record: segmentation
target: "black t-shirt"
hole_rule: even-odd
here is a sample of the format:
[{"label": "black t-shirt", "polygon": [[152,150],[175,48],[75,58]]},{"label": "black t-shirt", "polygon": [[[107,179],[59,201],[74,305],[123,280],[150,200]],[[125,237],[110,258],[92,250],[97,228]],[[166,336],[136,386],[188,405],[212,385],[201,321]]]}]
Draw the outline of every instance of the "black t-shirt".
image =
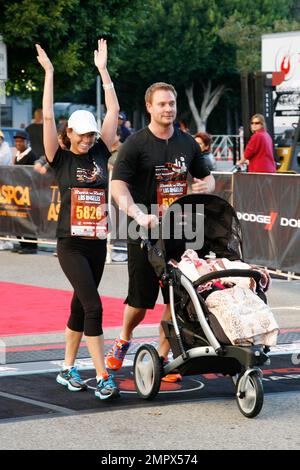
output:
[{"label": "black t-shirt", "polygon": [[[157,193],[156,168],[167,163],[172,163],[178,168],[185,168],[184,177],[180,179],[186,179],[188,171],[193,176],[197,178],[203,178],[211,173],[210,172],[201,153],[200,147],[193,137],[179,129],[175,128],[172,137],[167,140],[158,138],[146,127],[127,138],[120,148],[117,159],[114,166],[112,179],[124,181],[129,184],[129,188],[135,204],[146,206],[148,213],[155,213],[151,208],[152,204],[157,204]],[[140,239],[133,239],[128,233],[128,243],[138,244]],[[128,224],[133,220],[128,216]],[[137,226],[134,222],[133,227]]]},{"label": "black t-shirt", "polygon": [[156,187],[155,168],[168,162],[173,163],[179,167],[185,166],[188,172],[193,176],[197,178],[203,178],[211,173],[210,172],[201,153],[200,147],[193,137],[179,129],[175,128],[172,137],[167,140],[158,138],[146,127],[127,138],[120,148],[114,167],[112,180],[121,180],[129,184],[131,194],[135,203],[140,204],[144,204],[149,210],[151,205],[157,203]]},{"label": "black t-shirt", "polygon": [[35,162],[37,158],[36,154],[31,150],[19,160],[15,160],[15,165],[34,165]]},{"label": "black t-shirt", "polygon": [[28,132],[30,140],[30,144],[35,154],[39,157],[45,154],[43,142],[43,124],[39,123],[31,123],[25,130]]},{"label": "black t-shirt", "polygon": [[57,180],[61,198],[61,206],[58,220],[57,237],[70,237],[70,231],[71,187],[82,188],[102,188],[106,189],[108,184],[107,163],[110,153],[103,141],[99,139],[87,154],[81,155],[75,154],[68,150],[64,150],[59,147],[55,155],[53,162],[48,162],[54,171]]}]

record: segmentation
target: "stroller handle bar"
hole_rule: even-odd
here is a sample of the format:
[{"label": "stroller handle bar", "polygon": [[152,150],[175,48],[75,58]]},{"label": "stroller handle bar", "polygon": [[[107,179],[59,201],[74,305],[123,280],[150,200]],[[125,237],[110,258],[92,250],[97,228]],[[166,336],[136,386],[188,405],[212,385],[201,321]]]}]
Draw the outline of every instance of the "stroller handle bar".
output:
[{"label": "stroller handle bar", "polygon": [[195,288],[199,286],[201,284],[203,284],[217,278],[234,277],[243,277],[254,278],[257,284],[258,284],[261,279],[261,274],[259,271],[255,270],[233,269],[227,269],[229,270],[225,270],[215,271],[202,276],[196,281],[192,284]]}]

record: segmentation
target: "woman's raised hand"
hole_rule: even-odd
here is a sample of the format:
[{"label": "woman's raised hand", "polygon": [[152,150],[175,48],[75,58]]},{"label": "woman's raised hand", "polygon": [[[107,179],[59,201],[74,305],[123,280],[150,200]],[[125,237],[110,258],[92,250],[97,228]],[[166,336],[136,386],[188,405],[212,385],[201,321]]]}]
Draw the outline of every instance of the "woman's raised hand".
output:
[{"label": "woman's raised hand", "polygon": [[35,44],[38,55],[37,58],[38,61],[44,69],[46,71],[53,71],[54,69],[54,68],[51,62],[46,53],[39,44]]},{"label": "woman's raised hand", "polygon": [[107,45],[106,40],[105,40],[101,38],[98,42],[98,50],[94,50],[94,62],[97,68],[100,69],[105,69],[107,65]]}]

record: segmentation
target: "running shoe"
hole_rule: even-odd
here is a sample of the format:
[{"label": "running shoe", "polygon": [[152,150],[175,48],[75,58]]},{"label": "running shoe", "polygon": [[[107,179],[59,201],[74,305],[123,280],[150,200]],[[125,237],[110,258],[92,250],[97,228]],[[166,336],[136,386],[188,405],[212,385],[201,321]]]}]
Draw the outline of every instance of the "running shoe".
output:
[{"label": "running shoe", "polygon": [[112,349],[107,353],[106,360],[106,364],[109,369],[115,370],[119,370],[122,366],[126,353],[127,353],[131,343],[130,341],[122,340],[118,337],[117,337],[114,342]]},{"label": "running shoe", "polygon": [[100,399],[102,400],[106,400],[112,398],[116,398],[120,396],[119,390],[114,380],[113,375],[108,375],[103,376],[97,384],[97,386],[95,392],[95,396]]},{"label": "running shoe", "polygon": [[[182,375],[178,373],[172,373],[168,374],[161,379],[163,382],[174,383],[182,381]],[[164,359],[163,362],[163,366],[167,365],[170,362],[166,359]]]},{"label": "running shoe", "polygon": [[63,370],[57,375],[56,380],[59,384],[66,386],[67,386],[70,391],[82,391],[87,390],[87,386],[85,382],[81,379],[79,372],[78,373],[76,366],[75,368],[74,366],[69,369]]}]

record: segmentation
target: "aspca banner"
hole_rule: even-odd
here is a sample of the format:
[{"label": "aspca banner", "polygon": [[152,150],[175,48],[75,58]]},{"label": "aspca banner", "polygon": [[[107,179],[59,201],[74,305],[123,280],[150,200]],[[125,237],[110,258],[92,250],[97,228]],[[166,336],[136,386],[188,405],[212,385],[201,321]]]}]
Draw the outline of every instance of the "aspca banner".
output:
[{"label": "aspca banner", "polygon": [[51,170],[46,175],[41,175],[34,170],[32,166],[2,166],[0,169],[0,235],[18,236],[44,238],[50,239],[55,238],[55,234],[60,204],[59,192]]},{"label": "aspca banner", "polygon": [[249,173],[243,174],[239,173],[233,175],[233,204],[241,224],[243,236],[243,252],[245,260],[251,262],[286,271],[300,272],[300,175],[288,174],[261,174]]}]

